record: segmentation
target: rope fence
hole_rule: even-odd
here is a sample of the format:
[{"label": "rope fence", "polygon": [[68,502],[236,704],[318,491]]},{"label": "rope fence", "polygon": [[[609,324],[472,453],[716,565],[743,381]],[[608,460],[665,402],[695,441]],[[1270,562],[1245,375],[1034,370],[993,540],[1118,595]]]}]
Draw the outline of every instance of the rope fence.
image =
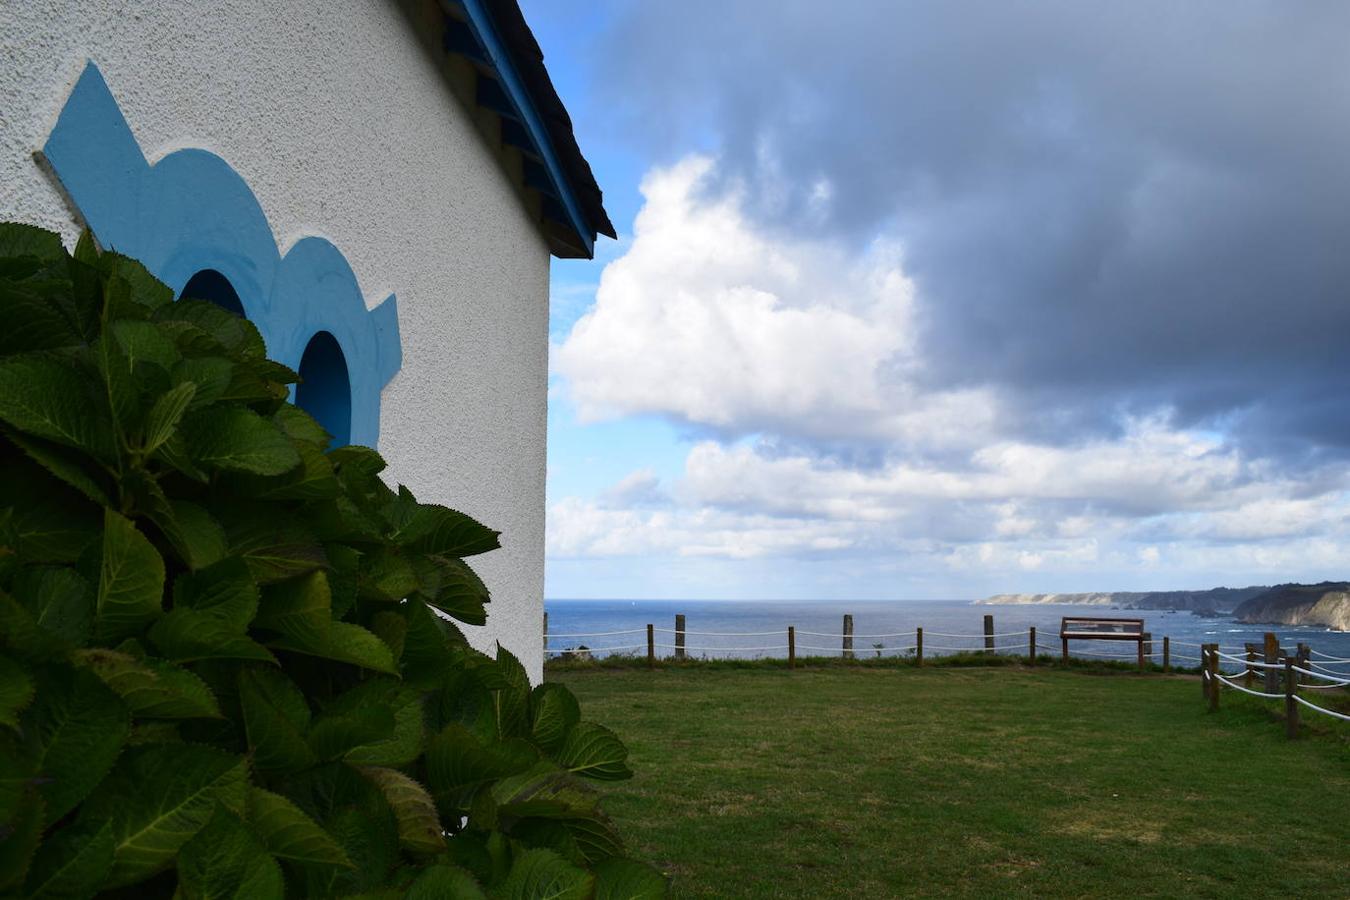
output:
[{"label": "rope fence", "polygon": [[[1291,740],[1299,735],[1300,710],[1307,709],[1336,720],[1350,722],[1350,715],[1315,703],[1300,695],[1300,690],[1343,690],[1350,687],[1350,677],[1338,677],[1346,673],[1327,674],[1318,670],[1310,658],[1315,652],[1303,644],[1298,645],[1295,655],[1280,649],[1276,635],[1268,633],[1263,650],[1266,661],[1252,659],[1256,652],[1254,645],[1248,645],[1245,658],[1224,652],[1214,643],[1202,645],[1202,688],[1211,712],[1219,708],[1222,689],[1226,688],[1264,700],[1284,700],[1286,733]],[[1241,672],[1225,673],[1219,670],[1220,661],[1241,663],[1244,667]],[[1262,690],[1251,687],[1253,677],[1263,677]],[[1246,678],[1246,685],[1236,683],[1235,678]],[[1311,678],[1323,683],[1310,683]]]}]

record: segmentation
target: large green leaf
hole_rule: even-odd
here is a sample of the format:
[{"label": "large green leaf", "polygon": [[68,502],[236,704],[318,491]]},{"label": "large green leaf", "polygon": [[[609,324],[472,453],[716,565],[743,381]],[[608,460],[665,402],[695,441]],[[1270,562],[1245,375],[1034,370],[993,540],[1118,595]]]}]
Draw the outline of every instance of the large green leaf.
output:
[{"label": "large green leaf", "polygon": [[449,631],[444,620],[439,617],[421,600],[412,598],[401,607],[407,623],[399,664],[405,681],[411,684],[429,684],[442,679],[449,660]]},{"label": "large green leaf", "polygon": [[19,713],[27,707],[34,697],[34,684],[26,668],[13,660],[0,656],[0,725],[18,729]]},{"label": "large green leaf", "polygon": [[486,614],[483,607],[489,600],[489,590],[476,573],[460,559],[436,559],[435,563],[439,577],[435,595],[424,594],[424,600],[456,619],[470,625],[481,625],[486,623]]},{"label": "large green leaf", "polygon": [[109,509],[105,511],[99,586],[97,600],[96,628],[102,637],[111,642],[138,632],[161,613],[165,572],[163,560],[153,546],[130,520]]},{"label": "large green leaf", "polygon": [[155,479],[146,477],[130,477],[123,480],[125,485],[132,487],[139,503],[182,560],[193,570],[213,564],[226,555],[227,541],[223,528],[207,510],[189,501],[169,498]]},{"label": "large green leaf", "polygon": [[315,864],[348,867],[352,865],[345,852],[323,828],[290,800],[277,794],[253,786],[248,792],[247,805],[248,824],[269,852],[280,858]]},{"label": "large green leaf", "polygon": [[184,437],[189,454],[196,464],[205,467],[264,475],[280,475],[300,465],[300,457],[289,439],[276,425],[246,408],[217,406],[194,412],[183,419],[179,427]]},{"label": "large green leaf", "polygon": [[599,797],[596,791],[550,761],[541,760],[524,772],[501,778],[491,786],[492,797],[502,813],[519,817],[537,817],[563,819],[595,817]]},{"label": "large green leaf", "polygon": [[0,222],[0,257],[31,257],[47,262],[61,260],[66,257],[66,252],[59,234],[33,225],[11,222]]},{"label": "large green leaf", "polygon": [[181,575],[174,581],[173,596],[175,608],[186,608],[216,616],[241,633],[253,622],[259,607],[259,592],[246,563],[237,557],[230,557],[197,571]]},{"label": "large green leaf", "polygon": [[268,649],[247,636],[228,619],[209,610],[204,612],[188,608],[177,608],[162,616],[149,631],[149,638],[167,659],[178,662],[214,659],[233,659],[275,663],[275,658]]},{"label": "large green leaf", "polygon": [[565,768],[583,776],[598,780],[622,780],[632,776],[632,771],[626,766],[627,749],[612,731],[595,723],[581,723],[571,729],[555,758]]},{"label": "large green leaf", "polygon": [[104,823],[90,833],[84,829],[69,827],[44,840],[35,857],[25,885],[25,896],[32,898],[58,898],[91,897],[104,880],[113,862],[114,839],[110,824]]},{"label": "large green leaf", "polygon": [[665,878],[656,870],[635,860],[619,857],[601,860],[595,867],[595,891],[593,900],[663,900],[667,895],[667,884]]},{"label": "large green leaf", "polygon": [[303,642],[289,636],[279,637],[270,641],[269,646],[279,649],[346,663],[374,671],[390,674],[398,674],[390,647],[373,633],[360,626],[349,623],[332,621],[320,643]]},{"label": "large green leaf", "polygon": [[135,883],[171,865],[180,848],[208,822],[219,803],[235,813],[243,813],[248,776],[246,760],[209,747],[189,744],[154,744],[128,749],[107,779],[81,809],[82,822],[110,822],[114,836],[114,865],[103,887],[110,888]]},{"label": "large green leaf", "polygon": [[92,585],[72,568],[41,567],[27,570],[15,582],[15,593],[33,612],[38,626],[73,647],[84,646],[92,632],[95,614],[95,598]]},{"label": "large green leaf", "polygon": [[[185,358],[175,366],[171,374],[171,381],[175,388],[189,384],[193,385],[193,394],[189,401],[188,409],[195,410],[208,406],[220,399],[228,388],[232,379],[233,365],[227,358],[214,355]],[[194,327],[189,327],[177,333],[178,345],[186,353],[191,351],[185,342],[198,338],[209,340],[205,334]],[[205,352],[212,353],[215,348],[211,346]]]},{"label": "large green leaf", "polygon": [[257,359],[265,356],[265,345],[256,327],[250,322],[208,301],[189,298],[171,304],[158,310],[155,314],[155,321],[163,323],[172,322],[189,324],[199,329],[228,350],[244,359]]},{"label": "large green leaf", "polygon": [[426,754],[426,767],[429,784],[439,800],[453,808],[465,808],[479,788],[495,780],[531,770],[538,760],[538,752],[526,742],[519,740],[485,743],[461,723],[449,723],[429,742]]},{"label": "large green leaf", "polygon": [[396,816],[400,841],[403,847],[412,853],[430,855],[445,849],[444,833],[435,804],[423,786],[395,768],[365,767],[361,771],[378,786]]},{"label": "large green leaf", "polygon": [[486,896],[472,875],[463,869],[442,864],[438,864],[425,869],[410,886],[404,896],[404,900],[486,900]]},{"label": "large green leaf", "polygon": [[368,705],[332,712],[326,712],[315,719],[307,735],[308,744],[318,758],[326,761],[339,759],[355,748],[390,739],[394,732],[395,722],[392,711],[385,705]]},{"label": "large green leaf", "polygon": [[223,805],[217,804],[212,817],[200,831],[182,846],[177,862],[178,888],[176,896],[182,900],[281,900],[286,892],[281,868],[243,823]]},{"label": "large green leaf", "polygon": [[77,490],[92,501],[102,506],[113,506],[104,484],[105,478],[86,464],[79,454],[50,443],[11,431],[7,436],[31,459],[42,466],[53,475]]},{"label": "large green leaf", "polygon": [[361,597],[365,599],[395,603],[402,600],[419,587],[419,579],[410,561],[395,548],[382,547],[365,554],[358,584]]},{"label": "large green leaf", "polygon": [[332,620],[330,611],[331,597],[327,575],[322,571],[315,571],[304,575],[267,586],[263,592],[255,622],[258,628],[273,631],[283,636],[294,645],[319,649],[325,647]]},{"label": "large green leaf", "polygon": [[224,521],[232,553],[245,559],[257,583],[265,584],[295,577],[328,566],[328,559],[315,534],[296,520],[277,511],[277,504],[241,504],[235,507],[217,510]]},{"label": "large green leaf", "polygon": [[422,693],[405,689],[396,681],[372,679],[350,690],[327,708],[354,709],[370,705],[379,705],[389,709],[393,717],[393,732],[383,740],[356,746],[347,752],[344,758],[349,762],[362,765],[401,767],[412,764],[422,753],[425,742]]},{"label": "large green leaf", "polygon": [[164,307],[172,303],[174,299],[173,291],[166,285],[149,272],[141,262],[111,250],[106,250],[98,255],[97,266],[110,279],[116,279],[126,282],[134,302],[151,310]]},{"label": "large green leaf", "polygon": [[326,449],[333,438],[314,417],[299,407],[288,404],[281,407],[273,416],[273,420],[292,439],[312,444],[321,450]]},{"label": "large green leaf", "polygon": [[40,790],[46,802],[47,823],[57,821],[85,798],[105,776],[116,760],[129,731],[128,713],[120,698],[91,673],[80,669],[51,669],[41,678],[36,698],[23,717],[25,732],[34,746],[42,780]]},{"label": "large green leaf", "polygon": [[498,644],[496,663],[502,678],[502,687],[495,692],[495,701],[498,719],[498,733],[503,737],[522,737],[530,731],[529,706],[531,689],[528,675],[517,658],[505,648]]},{"label": "large green leaf", "polygon": [[19,806],[15,814],[0,826],[0,890],[7,896],[11,896],[9,888],[22,885],[40,840],[45,816],[42,798],[30,795]]},{"label": "large green leaf", "polygon": [[49,357],[22,356],[0,359],[0,419],[20,430],[90,454],[101,459],[111,458],[114,450],[111,428],[90,394],[88,382],[70,365]]},{"label": "large green leaf", "polygon": [[294,772],[311,765],[316,759],[305,738],[310,722],[310,711],[303,694],[283,673],[263,669],[247,669],[239,673],[239,696],[248,743],[256,769],[271,772]]},{"label": "large green leaf", "polygon": [[564,859],[553,851],[542,849],[531,849],[516,856],[506,880],[492,892],[492,896],[506,900],[589,900],[594,886],[594,876]]},{"label": "large green leaf", "polygon": [[5,478],[0,478],[0,517],[8,507],[8,522],[3,540],[24,563],[72,563],[78,561],[90,546],[99,542],[103,516],[102,510],[52,476],[43,468],[23,458],[12,458],[6,462]]},{"label": "large green leaf", "polygon": [[301,896],[343,896],[388,888],[394,867],[400,859],[397,820],[379,788],[354,768],[341,762],[313,768],[286,780],[282,789],[297,805],[318,821],[343,849],[353,864],[352,869],[294,863],[303,875],[303,882],[296,891]]},{"label": "large green leaf", "polygon": [[570,690],[562,684],[546,683],[534,688],[530,696],[531,734],[533,742],[548,753],[560,748],[567,732],[580,721],[579,705]]},{"label": "large green leaf", "polygon": [[107,649],[77,650],[73,655],[74,661],[96,673],[123,701],[135,716],[146,718],[218,718],[221,714],[219,706],[209,687],[196,674],[162,660],[138,659],[129,654]]},{"label": "large green leaf", "polygon": [[143,428],[143,439],[141,443],[141,452],[148,454],[153,453],[172,436],[182,418],[188,409],[196,393],[197,387],[195,382],[187,381],[178,384],[156,400],[147,414]]},{"label": "large green leaf", "polygon": [[463,513],[439,505],[419,504],[409,520],[394,536],[395,540],[418,552],[451,557],[463,557],[483,553],[498,548],[500,532],[490,529]]}]

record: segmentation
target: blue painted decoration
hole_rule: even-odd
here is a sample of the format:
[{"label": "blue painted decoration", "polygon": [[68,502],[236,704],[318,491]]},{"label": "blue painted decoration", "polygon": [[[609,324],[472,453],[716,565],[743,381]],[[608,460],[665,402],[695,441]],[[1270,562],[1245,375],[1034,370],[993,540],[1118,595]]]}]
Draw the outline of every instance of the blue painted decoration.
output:
[{"label": "blue painted decoration", "polygon": [[[335,445],[349,442],[375,447],[378,443],[381,392],[403,363],[395,296],[391,295],[369,311],[350,266],[337,248],[322,237],[303,237],[282,257],[258,200],[241,177],[221,158],[203,149],[177,150],[150,166],[96,65],[87,63],[42,151],[100,245],[136,258],[180,296],[189,285],[223,307],[235,303],[263,334],[270,357],[304,374],[304,357],[318,335],[325,334],[313,372],[325,374],[315,389],[304,387],[292,399],[320,404],[308,408],[335,436]],[[340,434],[342,404],[333,399],[339,363],[348,384],[346,434]]]}]

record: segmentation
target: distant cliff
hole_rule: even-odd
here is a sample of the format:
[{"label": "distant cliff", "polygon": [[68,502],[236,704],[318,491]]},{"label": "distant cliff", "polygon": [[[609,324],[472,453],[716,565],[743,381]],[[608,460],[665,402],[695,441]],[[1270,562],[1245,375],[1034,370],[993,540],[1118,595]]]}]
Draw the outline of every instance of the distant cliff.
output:
[{"label": "distant cliff", "polygon": [[1350,631],[1350,584],[1343,582],[1326,582],[1314,585],[1288,584],[1274,587],[1244,602],[1234,612],[1235,617],[1242,623],[1267,623],[1291,625],[1319,625],[1342,631]]},{"label": "distant cliff", "polygon": [[1127,609],[1149,609],[1230,612],[1245,602],[1270,590],[1263,585],[1241,588],[1219,588],[1197,591],[1113,592],[1049,594],[999,594],[977,602],[986,605],[1065,604],[1100,606],[1114,606]]}]

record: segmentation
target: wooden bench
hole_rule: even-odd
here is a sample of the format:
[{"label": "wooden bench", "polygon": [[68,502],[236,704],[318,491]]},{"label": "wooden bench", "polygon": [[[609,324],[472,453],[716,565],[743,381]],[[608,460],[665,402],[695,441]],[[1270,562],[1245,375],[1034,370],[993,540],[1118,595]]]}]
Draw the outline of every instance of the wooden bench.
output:
[{"label": "wooden bench", "polygon": [[1076,617],[1066,616],[1061,619],[1060,637],[1062,644],[1062,656],[1066,662],[1069,658],[1069,640],[1101,640],[1132,641],[1137,644],[1137,656],[1140,669],[1144,668],[1145,661],[1144,646],[1148,637],[1144,631],[1144,619],[1138,618]]}]

